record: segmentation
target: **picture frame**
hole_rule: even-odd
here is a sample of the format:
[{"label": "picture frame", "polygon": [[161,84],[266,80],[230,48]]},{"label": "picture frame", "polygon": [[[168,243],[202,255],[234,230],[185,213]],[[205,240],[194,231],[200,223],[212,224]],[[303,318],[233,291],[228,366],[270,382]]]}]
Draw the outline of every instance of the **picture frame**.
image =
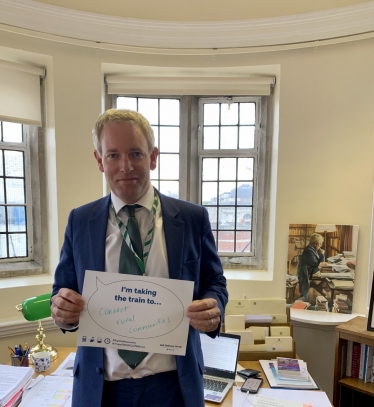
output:
[{"label": "picture frame", "polygon": [[[370,300],[369,307],[368,321],[367,326],[367,330],[370,331],[374,331],[374,321],[373,316],[374,316],[373,312],[374,304],[374,279],[372,279],[372,284]],[[374,270],[373,273],[374,275]]]}]

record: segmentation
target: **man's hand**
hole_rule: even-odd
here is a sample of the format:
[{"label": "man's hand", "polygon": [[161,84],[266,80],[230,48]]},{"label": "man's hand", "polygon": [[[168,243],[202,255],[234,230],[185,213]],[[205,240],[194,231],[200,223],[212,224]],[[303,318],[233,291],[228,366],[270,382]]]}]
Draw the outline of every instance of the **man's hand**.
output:
[{"label": "man's hand", "polygon": [[70,289],[65,288],[61,288],[58,293],[52,297],[51,301],[52,303],[51,308],[52,318],[57,322],[64,324],[73,324],[77,325],[79,322],[79,318],[80,314],[83,310],[84,305],[84,301],[80,294]]},{"label": "man's hand", "polygon": [[210,332],[216,330],[220,322],[220,310],[217,306],[217,301],[211,297],[206,299],[193,301],[191,305],[187,308],[187,317],[190,318],[190,322],[191,326],[198,330],[202,332]]}]

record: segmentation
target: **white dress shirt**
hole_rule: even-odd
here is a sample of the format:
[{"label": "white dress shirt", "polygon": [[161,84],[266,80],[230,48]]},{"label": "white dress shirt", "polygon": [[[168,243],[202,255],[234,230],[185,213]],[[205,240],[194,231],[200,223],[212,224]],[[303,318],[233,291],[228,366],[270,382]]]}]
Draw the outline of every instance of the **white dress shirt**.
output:
[{"label": "white dress shirt", "polygon": [[[137,367],[133,370],[126,364],[118,354],[118,350],[113,348],[105,348],[104,352],[105,380],[117,380],[127,378],[139,378],[150,375],[176,369],[176,365],[175,356],[153,353],[149,353]],[[145,276],[169,278],[168,265],[165,238],[163,228],[162,212],[160,201],[155,216],[154,232],[145,272]],[[112,209],[110,207],[106,236],[105,259],[105,272],[119,273],[119,259],[123,238],[121,234]],[[138,222],[143,246],[152,220],[152,205],[154,198],[154,190],[151,185],[147,192],[137,203],[144,207],[135,210],[135,216]],[[111,198],[118,217],[127,225],[128,217],[121,208],[127,204],[111,192]]]}]

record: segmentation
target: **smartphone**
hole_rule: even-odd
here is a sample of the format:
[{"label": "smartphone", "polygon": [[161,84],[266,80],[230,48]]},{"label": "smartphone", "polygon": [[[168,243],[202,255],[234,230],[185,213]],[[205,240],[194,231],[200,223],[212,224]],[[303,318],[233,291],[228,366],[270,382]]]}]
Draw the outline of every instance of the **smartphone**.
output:
[{"label": "smartphone", "polygon": [[244,370],[237,371],[237,375],[238,374],[244,378],[257,377],[260,373],[260,371],[252,369],[242,369]]},{"label": "smartphone", "polygon": [[257,392],[261,385],[263,380],[258,378],[248,378],[244,383],[241,388],[241,390],[242,392],[257,393]]}]

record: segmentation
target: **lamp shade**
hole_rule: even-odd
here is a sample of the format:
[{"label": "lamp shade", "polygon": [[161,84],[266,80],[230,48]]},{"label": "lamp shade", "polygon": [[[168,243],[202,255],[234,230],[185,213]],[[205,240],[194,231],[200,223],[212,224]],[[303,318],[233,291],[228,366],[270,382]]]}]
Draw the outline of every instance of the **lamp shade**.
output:
[{"label": "lamp shade", "polygon": [[22,312],[25,319],[29,321],[34,321],[46,318],[51,316],[51,312],[50,305],[51,294],[43,294],[38,296],[29,298],[23,301],[23,303],[16,306],[17,310]]}]

